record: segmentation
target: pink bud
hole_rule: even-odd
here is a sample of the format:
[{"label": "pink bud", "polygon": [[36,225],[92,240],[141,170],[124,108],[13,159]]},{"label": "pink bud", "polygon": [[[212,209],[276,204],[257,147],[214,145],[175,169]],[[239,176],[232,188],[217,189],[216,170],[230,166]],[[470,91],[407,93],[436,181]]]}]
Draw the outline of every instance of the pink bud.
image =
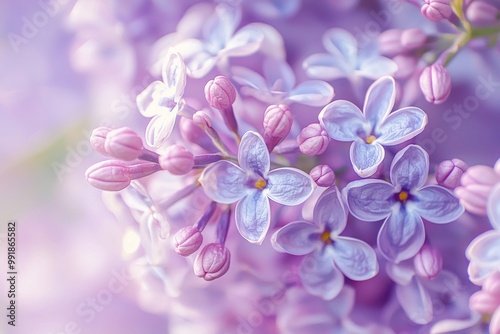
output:
[{"label": "pink bud", "polygon": [[398,68],[397,72],[394,75],[395,78],[405,78],[409,77],[415,73],[417,68],[418,60],[415,56],[411,55],[406,55],[402,54],[404,55],[397,55],[393,57],[393,61],[397,64]]},{"label": "pink bud", "polygon": [[420,87],[427,101],[435,104],[439,104],[443,103],[447,99],[450,94],[451,90],[451,79],[447,71],[441,64],[436,63],[432,65],[425,68],[422,72],[420,78]]},{"label": "pink bud", "polygon": [[197,111],[193,116],[193,122],[199,127],[203,129],[208,128],[212,128],[212,120],[210,116],[205,112],[201,111]]},{"label": "pink bud", "polygon": [[119,159],[126,160],[133,160],[138,158],[141,153],[141,149],[143,148],[143,144],[141,138],[132,130],[126,127],[113,130],[108,133],[105,142],[104,147],[106,151],[109,155]]},{"label": "pink bud", "polygon": [[174,235],[174,239],[175,251],[179,254],[183,256],[188,256],[192,254],[199,249],[203,241],[203,237],[199,230],[192,226],[188,226],[181,229]]},{"label": "pink bud", "polygon": [[304,128],[300,133],[297,139],[299,146],[300,151],[304,154],[312,156],[322,154],[327,148],[329,141],[329,137],[326,131],[317,123],[313,123]]},{"label": "pink bud", "polygon": [[212,243],[205,246],[198,254],[194,262],[193,268],[196,275],[204,280],[209,281],[216,279],[224,275],[228,271],[230,263],[230,252],[223,244],[217,243]]},{"label": "pink bud", "polygon": [[86,171],[85,175],[88,182],[93,186],[101,190],[114,191],[118,191],[127,187],[131,181],[127,165],[119,161],[103,161],[92,166]]},{"label": "pink bud", "polygon": [[500,304],[500,298],[497,297],[484,292],[485,291],[478,291],[471,296],[469,301],[469,305],[472,310],[482,314],[492,314],[497,308]]},{"label": "pink bud", "polygon": [[179,126],[181,135],[183,139],[189,142],[194,143],[199,143],[205,135],[206,138],[205,132],[197,125],[190,119],[185,117],[181,117],[177,120],[179,121]]},{"label": "pink bud", "polygon": [[500,334],[500,309],[497,309],[493,314],[490,320],[489,333],[492,334]]},{"label": "pink bud", "polygon": [[165,153],[160,155],[159,162],[162,168],[166,170],[175,175],[182,175],[188,173],[193,168],[194,164],[194,157],[192,153],[186,150],[183,146],[177,145],[172,145],[167,148]]},{"label": "pink bud", "polygon": [[327,165],[322,164],[324,165],[318,165],[313,168],[309,173],[311,177],[318,186],[325,187],[329,187],[333,185],[335,181],[335,174],[333,170]]},{"label": "pink bud", "polygon": [[403,53],[405,50],[401,42],[401,38],[402,30],[398,29],[390,29],[381,33],[378,38],[378,42],[380,53],[387,56],[392,57],[399,54]]},{"label": "pink bud", "polygon": [[496,183],[500,182],[500,175],[496,173],[492,167],[481,165],[477,165],[469,168],[467,170],[462,176],[461,181],[461,186],[455,189],[455,193],[467,211],[479,215],[486,215],[486,208],[488,199]]},{"label": "pink bud", "polygon": [[441,271],[443,262],[441,254],[437,248],[429,245],[424,245],[417,254],[414,258],[414,265],[415,273],[420,277],[427,280],[431,280],[438,276]]},{"label": "pink bud", "polygon": [[279,104],[281,105],[270,105],[265,111],[263,124],[265,132],[271,136],[283,138],[287,136],[292,126],[293,122],[293,117],[287,105]]},{"label": "pink bud", "polygon": [[450,5],[450,0],[425,0],[425,2],[421,8],[421,13],[428,19],[434,22],[437,22],[450,17],[452,13],[452,9]]},{"label": "pink bud", "polygon": [[487,277],[483,284],[482,289],[487,293],[496,296],[500,299],[500,272],[497,271],[497,272]]},{"label": "pink bud", "polygon": [[468,167],[466,163],[459,159],[453,159],[441,162],[437,169],[435,177],[438,184],[445,187],[450,189],[454,189],[460,185],[460,180],[462,176]]},{"label": "pink bud", "polygon": [[105,127],[99,127],[95,129],[94,129],[91,135],[90,140],[91,145],[94,149],[100,153],[107,155],[109,154],[106,151],[104,146],[106,138],[108,134],[112,129]]},{"label": "pink bud", "polygon": [[204,90],[206,99],[211,106],[219,110],[224,110],[230,108],[234,102],[236,98],[236,92],[235,88],[228,78],[224,76],[218,76],[206,83]]},{"label": "pink bud", "polygon": [[422,46],[426,43],[427,38],[427,34],[422,30],[418,28],[410,28],[412,29],[407,29],[402,32],[401,35],[401,45],[408,51],[414,50],[421,47]]},{"label": "pink bud", "polygon": [[469,21],[473,23],[480,24],[491,23],[495,21],[499,12],[496,7],[486,2],[480,1],[472,1],[469,6],[467,6],[465,13],[466,17]]}]

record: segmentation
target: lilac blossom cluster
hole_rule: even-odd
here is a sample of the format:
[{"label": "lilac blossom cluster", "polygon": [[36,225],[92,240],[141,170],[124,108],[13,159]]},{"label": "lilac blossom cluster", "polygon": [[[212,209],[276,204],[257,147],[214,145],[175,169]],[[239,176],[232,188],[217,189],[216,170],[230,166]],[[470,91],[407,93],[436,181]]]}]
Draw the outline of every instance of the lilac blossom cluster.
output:
[{"label": "lilac blossom cluster", "polygon": [[[327,1],[321,5],[306,1],[224,1],[210,2],[171,1],[180,14],[175,28],[148,47],[143,46],[149,31],[144,28],[129,36],[147,56],[151,75],[156,78],[137,95],[137,110],[146,119],[130,128],[96,128],[89,139],[95,150],[111,158],[88,168],[85,179],[93,186],[103,190],[106,203],[117,217],[134,216],[145,253],[131,264],[142,289],[138,301],[167,317],[169,332],[238,333],[500,333],[500,161],[493,167],[482,165],[471,166],[455,156],[436,164],[418,141],[433,118],[425,109],[450,99],[453,73],[448,69],[458,54],[469,49],[496,49],[500,32],[499,3],[485,0],[432,0],[374,4],[361,1]],[[361,43],[354,34],[332,22],[314,27],[315,18],[323,8],[363,22],[366,11],[390,19],[390,7],[413,17],[410,28],[399,28],[396,18],[370,43]],[[239,306],[239,299],[252,300],[255,305],[269,305],[256,322],[247,319],[257,311]],[[126,25],[152,14],[132,7]],[[473,217],[487,217],[490,224],[474,229],[467,227]],[[144,0],[144,6],[157,6]]]}]

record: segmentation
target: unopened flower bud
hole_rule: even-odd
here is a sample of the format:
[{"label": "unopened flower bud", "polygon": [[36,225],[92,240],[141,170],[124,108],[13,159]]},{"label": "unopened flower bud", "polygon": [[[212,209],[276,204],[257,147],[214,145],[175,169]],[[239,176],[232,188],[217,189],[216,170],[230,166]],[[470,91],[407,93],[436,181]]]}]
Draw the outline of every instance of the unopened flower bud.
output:
[{"label": "unopened flower bud", "polygon": [[428,19],[434,22],[437,22],[450,17],[452,13],[452,9],[450,5],[450,0],[425,0],[425,2],[421,8],[421,13]]},{"label": "unopened flower bud", "polygon": [[465,14],[467,19],[471,22],[477,24],[485,24],[494,22],[497,18],[499,11],[496,7],[486,2],[480,1],[472,1],[466,8]]},{"label": "unopened flower bud", "polygon": [[228,271],[230,263],[230,252],[223,244],[217,243],[212,243],[205,246],[198,254],[194,262],[193,268],[196,275],[204,280],[209,281],[216,279],[224,275]]},{"label": "unopened flower bud", "polygon": [[498,271],[493,274],[487,277],[482,286],[483,291],[487,292],[486,293],[500,297],[500,271],[499,273]]},{"label": "unopened flower bud", "polygon": [[492,167],[481,165],[477,165],[469,168],[467,170],[462,176],[461,181],[461,185],[455,189],[455,193],[467,211],[479,215],[486,215],[486,208],[488,199],[494,187],[500,180],[500,176]]},{"label": "unopened flower bud", "polygon": [[91,146],[97,151],[102,154],[108,155],[108,154],[105,149],[105,141],[108,134],[112,129],[105,127],[99,127],[95,129],[94,129],[91,135],[90,140]]},{"label": "unopened flower bud", "polygon": [[326,131],[322,127],[319,123],[313,123],[304,128],[300,133],[297,139],[299,146],[300,151],[305,154],[310,156],[319,155],[323,153],[327,148],[329,141],[329,137]]},{"label": "unopened flower bud", "polygon": [[469,302],[469,305],[472,310],[477,312],[481,314],[492,314],[500,305],[500,298],[497,296],[489,294],[483,291],[479,291],[471,295]]},{"label": "unopened flower bud", "polygon": [[460,181],[462,176],[468,167],[466,163],[459,159],[453,159],[441,162],[437,169],[435,177],[438,184],[445,187],[450,189],[454,189],[460,185]]},{"label": "unopened flower bud", "polygon": [[422,46],[426,43],[427,38],[427,34],[422,30],[418,28],[410,28],[412,29],[407,29],[402,32],[401,35],[401,45],[408,51],[414,50],[421,47]]},{"label": "unopened flower bud", "polygon": [[420,78],[420,87],[427,101],[435,104],[439,104],[443,103],[447,99],[450,94],[451,90],[451,79],[449,75],[447,70],[440,64],[436,63],[432,65],[425,68],[422,72]]},{"label": "unopened flower bud", "polygon": [[141,138],[137,134],[137,133],[126,127],[112,130],[107,134],[104,145],[105,150],[110,156],[127,161],[137,159],[141,153],[141,149],[143,148],[143,144]]},{"label": "unopened flower bud", "polygon": [[405,50],[401,42],[401,38],[402,30],[398,29],[390,29],[381,33],[378,38],[378,44],[380,53],[387,56],[392,57],[399,54],[403,53]]},{"label": "unopened flower bud", "polygon": [[441,271],[443,262],[441,254],[437,248],[429,245],[424,245],[414,258],[414,265],[415,273],[420,277],[427,280],[431,280],[438,276]]},{"label": "unopened flower bud", "polygon": [[127,187],[131,181],[127,165],[119,161],[103,161],[92,166],[86,171],[85,175],[88,182],[93,186],[101,190],[114,191],[118,191]]},{"label": "unopened flower bud", "polygon": [[224,110],[230,108],[234,102],[236,98],[236,92],[235,88],[228,78],[224,76],[218,76],[206,83],[204,90],[205,96],[208,103],[213,107],[219,110]]},{"label": "unopened flower bud", "polygon": [[199,230],[192,226],[188,226],[179,230],[174,236],[174,244],[176,253],[177,253],[183,256],[188,256],[192,254],[199,249],[203,241],[203,237]]},{"label": "unopened flower bud", "polygon": [[208,128],[212,128],[212,120],[210,116],[205,112],[201,111],[197,111],[193,116],[193,123],[197,125],[199,127],[203,129]]},{"label": "unopened flower bud", "polygon": [[327,165],[322,164],[324,165],[318,165],[313,168],[309,173],[311,177],[318,186],[325,187],[329,187],[333,185],[335,181],[335,174],[333,170]]},{"label": "unopened flower bud", "polygon": [[264,116],[263,124],[265,132],[264,137],[266,143],[269,151],[272,151],[276,145],[278,145],[289,133],[291,129],[293,122],[293,118],[292,114],[287,106],[282,104],[280,105],[270,105],[266,110]]},{"label": "unopened flower bud", "polygon": [[204,131],[190,119],[185,117],[179,117],[179,125],[180,133],[183,139],[189,142],[194,143],[199,143],[204,137],[207,138]]},{"label": "unopened flower bud", "polygon": [[186,150],[183,146],[177,145],[172,145],[167,148],[165,153],[160,155],[159,162],[162,168],[168,171],[172,174],[177,175],[182,175],[188,173],[193,168],[194,164],[194,157],[192,153]]}]

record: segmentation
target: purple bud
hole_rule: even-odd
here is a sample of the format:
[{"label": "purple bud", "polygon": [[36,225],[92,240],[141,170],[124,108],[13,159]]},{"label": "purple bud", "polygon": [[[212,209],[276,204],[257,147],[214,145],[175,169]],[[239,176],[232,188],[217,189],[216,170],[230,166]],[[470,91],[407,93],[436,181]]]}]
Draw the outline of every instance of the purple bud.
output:
[{"label": "purple bud", "polygon": [[412,29],[407,29],[402,32],[401,35],[401,45],[408,51],[414,50],[421,47],[422,46],[426,43],[427,38],[427,34],[422,30],[418,28],[410,28]]},{"label": "purple bud", "polygon": [[[473,294],[472,294],[469,301],[469,305],[472,310],[482,314],[490,314],[494,313],[496,309],[500,306],[500,297],[489,294],[483,291],[479,291]],[[494,332],[489,332],[492,333]]]},{"label": "purple bud", "polygon": [[311,177],[318,186],[325,187],[329,187],[333,185],[335,181],[335,175],[333,170],[327,165],[322,164],[324,165],[318,165],[313,168],[309,173]]},{"label": "purple bud", "polygon": [[467,19],[471,22],[477,24],[482,24],[491,23],[495,21],[499,12],[496,7],[488,3],[481,1],[472,1],[469,6],[467,6],[465,13]]},{"label": "purple bud", "polygon": [[398,29],[390,29],[381,33],[378,38],[378,42],[380,53],[387,56],[392,57],[399,54],[403,53],[405,50],[401,42],[401,38],[402,30]]},{"label": "purple bud", "polygon": [[130,183],[131,179],[129,173],[128,166],[119,161],[103,161],[92,166],[86,171],[85,175],[88,182],[93,186],[101,190],[114,191],[118,191],[127,187]]},{"label": "purple bud", "polygon": [[183,146],[177,145],[172,145],[167,148],[165,153],[160,155],[159,162],[162,168],[168,171],[172,174],[177,175],[182,175],[187,173],[193,169],[194,163],[194,157],[192,153],[186,150]]},{"label": "purple bud", "polygon": [[105,149],[105,141],[108,134],[112,129],[105,127],[99,127],[95,129],[94,129],[91,135],[90,140],[91,146],[97,151],[102,154],[108,155],[108,154]]},{"label": "purple bud", "polygon": [[197,125],[199,127],[203,129],[208,128],[212,128],[212,120],[210,116],[205,112],[201,111],[197,111],[193,116],[193,123]]},{"label": "purple bud", "polygon": [[183,139],[189,142],[194,143],[199,143],[205,135],[204,131],[196,124],[191,119],[184,117],[180,117],[179,120],[179,126],[181,135]]},{"label": "purple bud", "polygon": [[479,215],[486,215],[486,208],[488,199],[493,189],[494,185],[500,182],[500,176],[492,167],[481,165],[477,165],[469,168],[467,170],[462,176],[461,181],[461,185],[455,189],[455,194],[460,200],[460,201],[464,206],[467,211]]},{"label": "purple bud", "polygon": [[459,159],[454,159],[441,162],[437,169],[435,177],[438,184],[445,187],[450,189],[454,189],[460,185],[460,180],[463,174],[467,169],[468,167],[466,163]]},{"label": "purple bud", "polygon": [[326,131],[317,123],[313,123],[304,128],[300,133],[297,139],[299,146],[300,151],[304,154],[312,156],[322,154],[326,149],[328,145],[329,141],[329,137]]},{"label": "purple bud", "polygon": [[174,235],[175,252],[183,256],[188,256],[192,254],[199,249],[203,241],[203,237],[199,230],[191,225],[186,227],[182,228]]},{"label": "purple bud", "polygon": [[425,2],[421,8],[421,13],[428,19],[434,22],[437,22],[450,17],[452,13],[452,9],[450,5],[450,0],[425,0]]},{"label": "purple bud", "polygon": [[265,132],[264,137],[269,151],[272,151],[276,145],[278,145],[289,133],[291,129],[293,122],[293,118],[292,114],[289,109],[286,105],[281,104],[279,105],[270,105],[266,110],[264,116],[263,124]]},{"label": "purple bud", "polygon": [[213,107],[221,111],[230,108],[234,102],[236,98],[236,92],[235,88],[228,78],[224,76],[218,76],[206,83],[204,90],[205,97],[209,104]]},{"label": "purple bud", "polygon": [[422,72],[420,78],[420,87],[427,101],[435,104],[439,104],[443,103],[447,99],[450,94],[451,90],[451,79],[447,71],[441,64],[436,63],[432,65],[425,68]]},{"label": "purple bud", "polygon": [[420,277],[427,280],[431,280],[437,277],[441,271],[443,262],[441,254],[437,248],[429,245],[424,245],[417,254],[414,258],[414,265],[415,273]]},{"label": "purple bud", "polygon": [[123,127],[118,129],[112,130],[107,134],[104,145],[105,151],[111,156],[120,159],[130,161],[138,158],[141,153],[141,149],[143,148],[143,144],[141,138],[132,130],[126,127]]},{"label": "purple bud", "polygon": [[205,246],[198,254],[193,264],[194,273],[199,277],[207,281],[211,281],[224,275],[228,271],[230,263],[230,252],[223,244],[217,243],[212,243]]},{"label": "purple bud", "polygon": [[489,276],[488,277],[484,282],[482,287],[483,291],[488,292],[486,293],[491,294],[500,297],[500,271],[499,273],[498,271],[493,274]]}]

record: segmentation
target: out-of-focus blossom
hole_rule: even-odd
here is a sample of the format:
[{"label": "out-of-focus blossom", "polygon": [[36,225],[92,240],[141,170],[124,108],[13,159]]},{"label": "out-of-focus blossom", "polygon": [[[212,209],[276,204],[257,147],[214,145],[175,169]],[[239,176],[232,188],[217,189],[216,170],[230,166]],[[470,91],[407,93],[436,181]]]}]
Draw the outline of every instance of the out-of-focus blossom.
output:
[{"label": "out-of-focus blossom", "polygon": [[455,193],[467,211],[479,215],[486,215],[488,199],[495,185],[500,182],[500,174],[494,169],[488,166],[482,165],[477,165],[469,168],[461,177],[461,185],[455,189]]},{"label": "out-of-focus blossom", "polygon": [[496,7],[485,1],[481,1],[477,0],[472,2],[466,7],[465,14],[467,19],[471,22],[477,24],[487,24],[492,23],[498,18],[499,11]]},{"label": "out-of-focus blossom", "polygon": [[466,163],[459,159],[454,159],[450,160],[446,160],[440,163],[437,169],[435,177],[438,184],[445,187],[450,189],[454,189],[460,185],[460,180],[462,176],[466,171],[468,167]]},{"label": "out-of-focus blossom", "polygon": [[391,165],[390,174],[391,183],[381,180],[360,180],[349,183],[343,191],[350,211],[357,218],[364,221],[376,221],[386,218],[377,237],[378,248],[384,256],[391,261],[398,262],[414,257],[422,246],[425,238],[425,232],[422,218],[437,224],[444,224],[456,220],[464,211],[457,198],[448,190],[440,186],[431,185],[425,186],[429,168],[428,155],[420,146],[410,145],[397,153]]},{"label": "out-of-focus blossom", "polygon": [[199,180],[208,196],[216,202],[228,204],[238,202],[235,211],[235,217],[236,225],[241,235],[250,242],[257,243],[262,243],[270,226],[271,219],[269,199],[284,205],[298,205],[305,201],[313,191],[313,182],[309,175],[295,168],[280,168],[270,171],[270,157],[264,140],[258,133],[249,131],[242,137],[238,152],[238,160],[239,166],[229,161],[219,161],[205,168]]},{"label": "out-of-focus blossom", "polygon": [[385,157],[385,152],[383,146],[390,146],[400,144],[412,138],[422,132],[427,122],[427,115],[418,107],[408,107],[400,109],[391,113],[395,99],[395,80],[390,77],[384,77],[372,84],[366,94],[363,112],[351,102],[343,100],[337,100],[324,107],[319,116],[321,124],[331,138],[340,141],[353,141],[350,151],[351,162],[357,174],[362,177],[368,177],[374,174]]}]

